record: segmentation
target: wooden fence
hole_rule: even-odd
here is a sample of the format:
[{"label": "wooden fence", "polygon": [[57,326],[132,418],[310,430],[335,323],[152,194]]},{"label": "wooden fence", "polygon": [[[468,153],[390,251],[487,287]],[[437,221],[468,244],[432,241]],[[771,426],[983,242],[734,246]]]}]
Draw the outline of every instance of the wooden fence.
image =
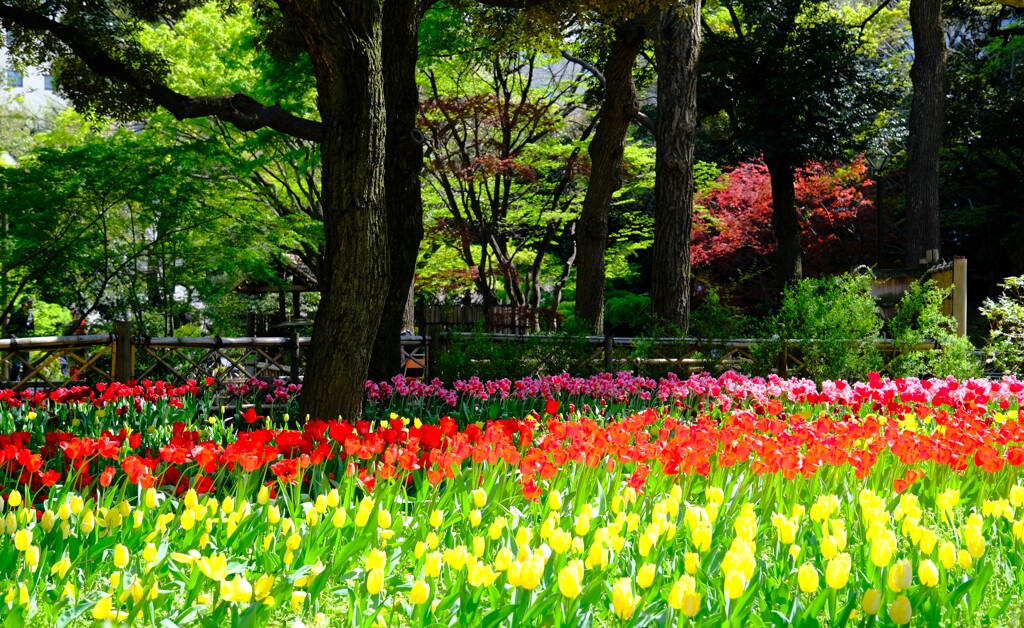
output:
[{"label": "wooden fence", "polygon": [[[293,334],[288,337],[151,337],[132,335],[128,323],[117,323],[114,333],[95,335],[0,339],[0,387],[46,389],[101,382],[159,379],[175,382],[210,377],[223,384],[243,382],[253,378],[301,381],[309,338]],[[717,368],[743,370],[754,362],[756,346],[769,341],[753,339],[715,340],[688,338],[636,338],[592,336],[573,340],[588,346],[585,362],[605,371],[659,367],[682,374],[707,369],[712,362]],[[473,336],[465,333],[449,333],[432,338],[403,334],[401,360],[404,375],[419,378],[431,378],[431,364],[438,354],[448,350],[453,339]],[[782,375],[801,372],[802,366],[799,343],[781,343],[774,369]],[[490,343],[566,343],[562,336],[505,334],[484,334]],[[880,341],[877,346],[884,352],[896,352],[892,341]],[[924,343],[908,349],[918,351],[936,349],[935,343]]]}]

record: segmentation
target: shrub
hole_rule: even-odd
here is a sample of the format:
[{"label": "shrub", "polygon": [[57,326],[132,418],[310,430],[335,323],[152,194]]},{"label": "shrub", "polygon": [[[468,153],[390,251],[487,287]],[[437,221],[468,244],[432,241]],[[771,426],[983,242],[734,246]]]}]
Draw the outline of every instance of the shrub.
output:
[{"label": "shrub", "polygon": [[[897,304],[895,316],[887,322],[887,328],[896,346],[897,354],[887,367],[888,373],[896,377],[932,375],[938,377],[952,376],[963,379],[982,375],[981,366],[973,354],[974,348],[969,339],[956,333],[956,320],[941,313],[941,304],[952,289],[939,289],[932,280],[923,282],[914,282]],[[937,346],[935,351],[914,351],[911,347],[930,340],[936,341]]]},{"label": "shrub", "polygon": [[853,379],[879,369],[883,363],[876,344],[883,324],[871,292],[872,278],[871,272],[859,272],[815,279],[805,279],[787,286],[784,293],[781,310],[774,320],[779,342],[798,341],[806,373],[817,380],[846,378]]},{"label": "shrub", "polygon": [[990,331],[989,340],[986,349],[987,356],[986,362],[1003,373],[1024,374],[1024,276],[1008,277],[1001,285],[1004,291],[997,302],[987,299],[982,303],[981,312],[988,320]]}]

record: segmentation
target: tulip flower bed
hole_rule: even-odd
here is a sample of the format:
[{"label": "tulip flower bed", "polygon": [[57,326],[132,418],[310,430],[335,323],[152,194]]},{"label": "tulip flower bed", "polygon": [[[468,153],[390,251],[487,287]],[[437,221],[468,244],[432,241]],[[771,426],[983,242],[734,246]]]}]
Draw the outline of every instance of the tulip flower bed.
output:
[{"label": "tulip flower bed", "polygon": [[[776,625],[1006,625],[1024,604],[1024,412],[1024,384],[1018,381],[888,380],[875,377],[859,383],[747,378],[731,374],[648,381],[623,374],[581,379],[564,376],[509,382],[463,382],[438,392],[438,383],[370,385],[369,421],[309,421],[297,431],[248,407],[227,422],[204,386],[151,383],[23,396],[0,391],[0,558],[0,611],[5,626],[98,624],[246,626],[265,625],[377,626]],[[433,416],[444,406],[478,414],[480,421]]]}]

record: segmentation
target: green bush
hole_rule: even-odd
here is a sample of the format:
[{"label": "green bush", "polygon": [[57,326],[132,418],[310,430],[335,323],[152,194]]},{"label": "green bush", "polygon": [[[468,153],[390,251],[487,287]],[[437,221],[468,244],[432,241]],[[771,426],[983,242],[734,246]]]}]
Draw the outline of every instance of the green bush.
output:
[{"label": "green bush", "polygon": [[639,295],[623,291],[614,291],[607,294],[604,311],[604,326],[606,333],[616,336],[635,336],[643,334],[651,325],[651,311],[650,297],[646,295]]},{"label": "green bush", "polygon": [[780,312],[774,319],[779,343],[797,341],[805,373],[818,381],[828,379],[854,379],[881,368],[882,360],[877,345],[882,327],[882,320],[871,292],[872,276],[869,271],[815,279],[805,279],[790,285],[785,289]]},{"label": "green bush", "polygon": [[988,298],[982,303],[981,312],[989,322],[989,338],[986,350],[987,355],[986,362],[1003,373],[1020,375],[1024,373],[1024,276],[1008,277],[1000,286],[1004,289],[997,303]]},{"label": "green bush", "polygon": [[443,339],[448,348],[435,358],[433,375],[447,382],[477,376],[483,379],[516,379],[532,375],[568,372],[578,375],[587,375],[603,370],[603,363],[589,360],[599,348],[587,342],[586,335],[570,322],[564,329],[554,334],[553,338],[525,335],[512,339],[495,340],[488,334],[484,334],[480,325],[468,335],[450,334]]},{"label": "green bush", "polygon": [[[941,313],[941,305],[952,289],[939,289],[931,280],[914,282],[898,303],[894,317],[888,321],[886,326],[894,342],[897,354],[885,369],[890,375],[899,377],[932,375],[938,377],[954,376],[960,379],[980,376],[982,372],[981,365],[973,355],[974,348],[969,339],[956,334],[956,320]],[[935,340],[938,347],[933,351],[912,351],[915,344]]]}]

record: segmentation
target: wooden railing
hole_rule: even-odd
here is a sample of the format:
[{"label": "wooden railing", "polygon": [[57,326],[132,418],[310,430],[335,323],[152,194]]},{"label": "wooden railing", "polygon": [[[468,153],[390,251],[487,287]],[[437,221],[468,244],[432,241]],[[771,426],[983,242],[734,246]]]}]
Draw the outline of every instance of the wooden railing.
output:
[{"label": "wooden railing", "polygon": [[[655,366],[674,371],[678,374],[708,370],[747,370],[756,360],[754,353],[757,347],[768,344],[778,344],[772,363],[775,371],[782,375],[801,373],[804,367],[800,341],[772,339],[718,339],[696,338],[643,338],[600,336],[588,336],[580,338],[573,338],[571,342],[583,342],[593,349],[580,363],[598,366],[607,372]],[[448,351],[452,340],[485,337],[495,343],[537,342],[566,343],[567,337],[552,335],[478,334],[454,332],[431,340],[431,353],[436,356]],[[894,356],[900,352],[937,350],[939,345],[933,341],[924,342],[911,346],[899,345],[891,340],[881,339],[874,344],[883,355]],[[855,343],[864,341],[850,340]]]},{"label": "wooden railing", "polygon": [[[114,334],[0,339],[0,387],[47,389],[100,382],[157,379],[180,382],[189,379],[201,380],[210,377],[222,384],[239,383],[253,378],[302,381],[309,338],[293,334],[288,337],[151,337],[132,335],[129,324],[117,323]],[[754,364],[756,347],[768,341],[759,339],[714,340],[691,338],[639,338],[591,336],[572,339],[589,347],[584,362],[606,371],[658,366],[681,374],[710,368],[744,370]],[[450,333],[432,338],[403,334],[401,360],[404,375],[417,378],[430,378],[432,360],[449,349],[454,338],[475,336],[471,334]],[[803,367],[798,342],[781,342],[774,369],[781,374],[798,373]],[[483,334],[492,343],[528,342],[565,343],[566,337],[552,335]],[[937,349],[936,343],[928,342],[911,347],[898,347],[885,339],[876,345],[883,353]]]}]

